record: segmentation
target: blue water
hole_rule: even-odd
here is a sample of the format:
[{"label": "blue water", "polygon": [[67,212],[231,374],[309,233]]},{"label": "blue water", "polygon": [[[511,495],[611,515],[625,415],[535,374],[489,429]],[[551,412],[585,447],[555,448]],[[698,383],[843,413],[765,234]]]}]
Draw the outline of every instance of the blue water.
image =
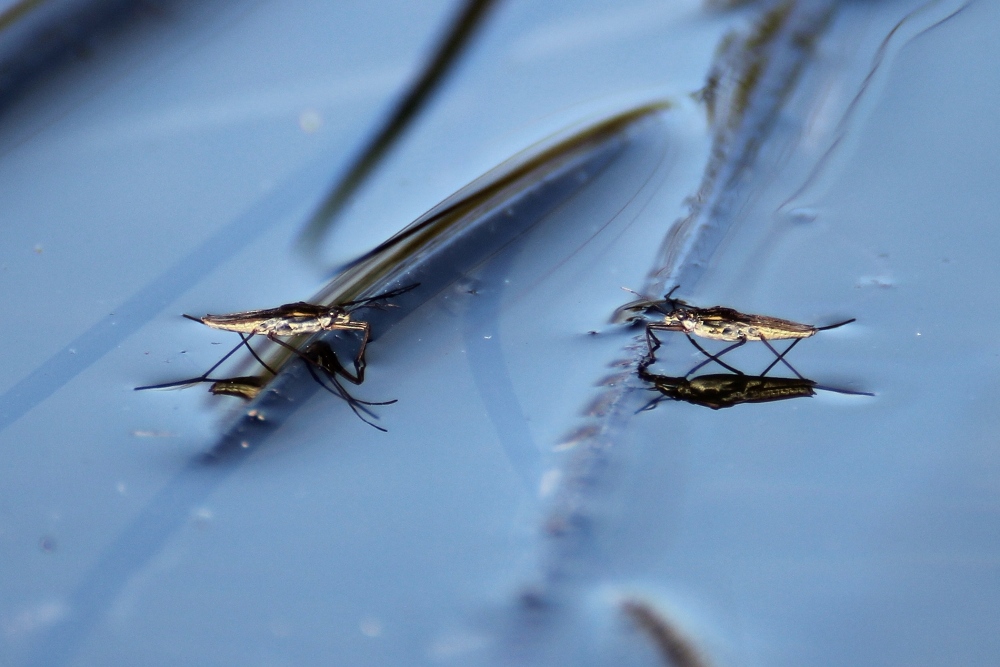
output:
[{"label": "blue water", "polygon": [[[241,414],[237,399],[207,397],[203,389],[134,393],[131,387],[200,374],[234,341],[180,317],[180,313],[228,312],[309,298],[329,276],[294,251],[294,240],[311,210],[407,81],[454,8],[450,3],[171,5],[169,10],[112,35],[40,79],[0,116],[5,243],[0,251],[0,288],[9,321],[0,386],[0,665],[662,664],[651,642],[619,611],[622,598],[641,597],[679,627],[711,664],[992,664],[997,656],[998,502],[992,390],[996,387],[995,192],[995,7],[983,1],[846,3],[836,13],[723,216],[706,222],[715,239],[680,294],[687,300],[819,324],[855,317],[856,323],[803,342],[789,356],[803,374],[825,385],[874,392],[874,397],[832,395],[716,411],[672,401],[635,415],[649,392],[622,389],[619,364],[641,353],[640,331],[608,322],[657,267],[662,241],[701,184],[712,136],[702,109],[688,94],[701,86],[723,33],[746,25],[754,10],[706,11],[697,3],[529,3],[502,3],[452,78],[345,213],[320,251],[331,264],[363,252],[517,151],[560,130],[658,97],[674,106],[519,240],[422,304],[371,344],[362,399],[399,401],[376,409],[385,435],[360,422],[336,397],[314,391],[283,420],[261,423],[262,445],[224,462],[206,466],[203,457]],[[671,339],[660,354],[663,369],[687,368],[699,358],[691,346]],[[769,353],[749,345],[732,356],[749,369],[766,366]]]}]

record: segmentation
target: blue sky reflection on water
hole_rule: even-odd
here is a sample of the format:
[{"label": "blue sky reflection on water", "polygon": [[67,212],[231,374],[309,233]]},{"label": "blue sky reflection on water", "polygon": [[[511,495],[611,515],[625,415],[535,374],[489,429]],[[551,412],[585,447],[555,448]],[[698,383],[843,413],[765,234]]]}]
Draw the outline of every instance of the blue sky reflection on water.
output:
[{"label": "blue sky reflection on water", "polygon": [[[27,315],[5,345],[0,458],[0,662],[15,664],[580,664],[658,665],[654,649],[617,609],[622,596],[638,594],[669,614],[713,664],[990,663],[996,655],[998,461],[992,403],[997,378],[994,202],[997,8],[989,2],[847,3],[832,23],[764,155],[735,223],[683,298],[816,323],[857,316],[858,323],[802,343],[791,355],[797,369],[822,383],[874,391],[875,399],[832,395],[717,411],[672,401],[626,420],[582,496],[589,508],[583,537],[562,548],[553,533],[561,491],[582,453],[559,445],[577,427],[638,332],[607,323],[612,310],[629,298],[619,287],[641,287],[665,231],[699,185],[709,145],[703,114],[687,94],[702,85],[718,40],[747,14],[705,12],[695,3],[509,3],[501,7],[447,87],[357,198],[323,249],[333,262],[364,251],[511,154],[567,125],[661,96],[675,106],[614,164],[518,243],[422,307],[371,345],[363,398],[400,400],[378,410],[388,435],[370,430],[330,395],[315,394],[238,466],[212,470],[192,465],[235,414],[234,399],[209,401],[200,390],[135,394],[133,385],[201,373],[231,341],[178,315],[254,308],[306,298],[326,279],[292,252],[293,239],[334,173],[348,160],[453,7],[448,3],[380,3],[368,9],[305,2],[204,6],[183,5],[43,81],[0,119],[0,151],[9,234],[0,255],[0,285],[9,311]],[[550,608],[526,612],[517,600],[555,571]],[[907,15],[857,104],[851,105],[885,36]],[[695,357],[690,346],[668,344],[661,367],[685,367]],[[768,363],[760,349],[735,353],[750,369]]]}]

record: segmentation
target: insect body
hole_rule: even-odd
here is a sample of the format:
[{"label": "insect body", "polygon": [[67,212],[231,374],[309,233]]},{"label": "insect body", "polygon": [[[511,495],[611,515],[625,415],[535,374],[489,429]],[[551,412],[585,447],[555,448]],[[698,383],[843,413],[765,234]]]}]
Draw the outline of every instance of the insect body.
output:
[{"label": "insect body", "polygon": [[257,310],[221,315],[209,315],[199,318],[187,315],[184,316],[213,328],[249,334],[287,336],[316,333],[322,331],[341,329],[367,330],[366,322],[353,322],[346,306],[328,307],[299,302],[271,309]]},{"label": "insect body", "polygon": [[[661,346],[653,331],[677,331],[685,333],[689,341],[708,358],[686,374],[690,375],[705,365],[713,361],[738,374],[743,374],[739,370],[721,361],[719,357],[751,341],[761,341],[774,353],[776,358],[760,376],[766,375],[778,362],[784,363],[799,379],[804,379],[783,357],[802,339],[810,337],[821,331],[832,329],[854,322],[854,318],[834,324],[820,327],[769,316],[742,313],[730,308],[719,306],[700,308],[670,297],[678,287],[674,287],[661,301],[645,299],[626,306],[621,310],[655,310],[663,315],[663,322],[647,322],[646,333],[650,356]],[[735,343],[713,355],[696,342],[692,336]],[[770,340],[794,340],[783,352],[779,352],[771,345]]]},{"label": "insect body", "polygon": [[[802,339],[816,334],[821,328],[773,317],[740,313],[734,309],[718,306],[707,308],[696,308],[683,303],[683,306],[665,314],[663,323],[650,323],[648,327],[659,330],[681,331],[704,338],[725,341]],[[839,326],[855,320],[849,320],[832,326]]]}]

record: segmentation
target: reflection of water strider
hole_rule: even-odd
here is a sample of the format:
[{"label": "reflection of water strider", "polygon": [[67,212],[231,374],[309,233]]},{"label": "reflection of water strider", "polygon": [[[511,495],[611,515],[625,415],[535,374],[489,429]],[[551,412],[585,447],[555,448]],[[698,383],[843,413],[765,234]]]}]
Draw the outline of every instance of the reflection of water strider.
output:
[{"label": "reflection of water strider", "polygon": [[[223,379],[209,378],[210,374],[244,345],[259,363],[272,374],[277,374],[258,355],[248,342],[255,335],[262,335],[306,361],[311,375],[321,386],[344,399],[359,418],[376,428],[384,430],[363,417],[361,411],[374,416],[365,406],[390,404],[396,401],[378,402],[362,401],[351,396],[337,379],[338,375],[358,386],[364,381],[365,355],[370,329],[368,322],[352,320],[352,313],[361,308],[379,307],[374,304],[400,295],[418,287],[414,284],[373,296],[331,306],[316,305],[303,302],[283,305],[276,308],[241,312],[223,315],[207,315],[201,319],[185,314],[187,318],[217,329],[236,332],[241,336],[241,342],[201,376],[162,384],[139,387],[135,390],[160,389],[187,386],[203,382],[213,382],[212,393],[253,399],[264,385],[263,379],[254,376]],[[314,341],[303,351],[278,339],[277,336],[291,336],[339,330],[361,332],[361,340],[354,362],[355,373],[351,374],[342,364],[329,344],[323,341]],[[333,385],[333,390],[322,382],[315,372],[314,367],[320,369]]]},{"label": "reflection of water strider", "polygon": [[[650,359],[661,343],[652,332],[656,330],[684,332],[689,341],[708,358],[693,368],[685,375],[690,375],[713,360],[736,374],[742,375],[741,371],[721,361],[720,357],[752,340],[757,340],[765,344],[777,357],[761,374],[763,378],[778,362],[782,362],[801,380],[805,379],[783,358],[801,339],[810,337],[821,331],[834,329],[855,321],[854,317],[835,324],[819,327],[768,316],[741,313],[733,309],[720,306],[700,308],[670,296],[680,287],[676,285],[662,300],[642,299],[625,305],[618,310],[618,314],[643,310],[654,310],[663,314],[663,322],[647,322],[646,331]],[[693,339],[692,335],[715,340],[734,342],[734,344],[713,355],[706,350]],[[783,352],[779,353],[768,341],[795,339]]]},{"label": "reflection of water strider", "polygon": [[639,379],[652,383],[661,394],[645,405],[640,411],[652,409],[665,398],[699,405],[716,410],[746,403],[763,403],[803,397],[811,397],[819,390],[851,395],[874,396],[870,393],[821,386],[811,380],[799,377],[791,378],[752,376],[741,374],[708,374],[692,378],[661,375],[648,372],[645,360],[638,368]]}]

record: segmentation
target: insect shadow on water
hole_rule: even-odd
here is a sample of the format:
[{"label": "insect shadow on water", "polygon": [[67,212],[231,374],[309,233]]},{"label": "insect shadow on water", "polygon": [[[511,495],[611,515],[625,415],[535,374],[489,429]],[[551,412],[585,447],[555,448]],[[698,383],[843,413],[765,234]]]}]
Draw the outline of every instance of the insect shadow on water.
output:
[{"label": "insect shadow on water", "polygon": [[[300,302],[282,305],[277,308],[247,311],[223,315],[207,315],[201,318],[188,315],[183,316],[212,328],[239,333],[241,341],[201,376],[161,384],[136,387],[136,390],[179,388],[205,382],[213,382],[212,393],[251,399],[257,395],[267,382],[262,378],[251,376],[218,379],[210,377],[212,373],[242,347],[246,347],[256,361],[273,375],[278,374],[258,354],[249,343],[253,335],[262,335],[305,361],[312,378],[325,389],[345,400],[356,415],[366,423],[380,430],[386,431],[364,417],[362,413],[377,418],[367,406],[393,404],[395,400],[380,402],[365,401],[351,396],[338,379],[338,375],[355,385],[360,385],[364,380],[366,350],[370,335],[369,322],[352,319],[352,314],[359,309],[389,307],[394,305],[379,303],[416,289],[418,283],[372,296],[330,306]],[[326,331],[352,331],[360,333],[361,339],[353,361],[354,373],[348,371],[327,342],[315,341],[302,351],[277,337],[319,333]],[[315,370],[320,370],[332,386],[326,385]]]},{"label": "insect shadow on water", "polygon": [[819,390],[848,395],[875,396],[871,393],[837,388],[820,385],[814,381],[800,376],[793,378],[754,376],[741,373],[707,374],[691,378],[687,376],[680,377],[664,375],[649,372],[648,368],[655,360],[650,354],[640,363],[637,372],[639,378],[654,385],[650,389],[661,393],[636,412],[651,410],[666,399],[699,405],[716,410],[746,403],[761,403],[813,396]]},{"label": "insect shadow on water", "polygon": [[[617,314],[640,311],[653,311],[663,316],[663,322],[646,322],[646,336],[650,359],[662,344],[653,331],[682,331],[687,338],[707,359],[693,367],[685,374],[686,378],[713,361],[738,375],[743,375],[742,371],[722,361],[720,357],[752,340],[761,341],[775,356],[775,360],[757,377],[764,377],[778,362],[782,363],[801,380],[806,379],[784,358],[800,340],[810,337],[821,331],[830,330],[854,322],[855,318],[820,327],[769,316],[742,313],[730,308],[719,306],[700,308],[671,296],[680,286],[675,286],[661,299],[650,299],[626,289],[641,298],[618,309]],[[713,355],[699,344],[693,336],[734,343]],[[792,343],[780,353],[769,341],[791,339]],[[627,319],[636,320],[638,315]]]}]

